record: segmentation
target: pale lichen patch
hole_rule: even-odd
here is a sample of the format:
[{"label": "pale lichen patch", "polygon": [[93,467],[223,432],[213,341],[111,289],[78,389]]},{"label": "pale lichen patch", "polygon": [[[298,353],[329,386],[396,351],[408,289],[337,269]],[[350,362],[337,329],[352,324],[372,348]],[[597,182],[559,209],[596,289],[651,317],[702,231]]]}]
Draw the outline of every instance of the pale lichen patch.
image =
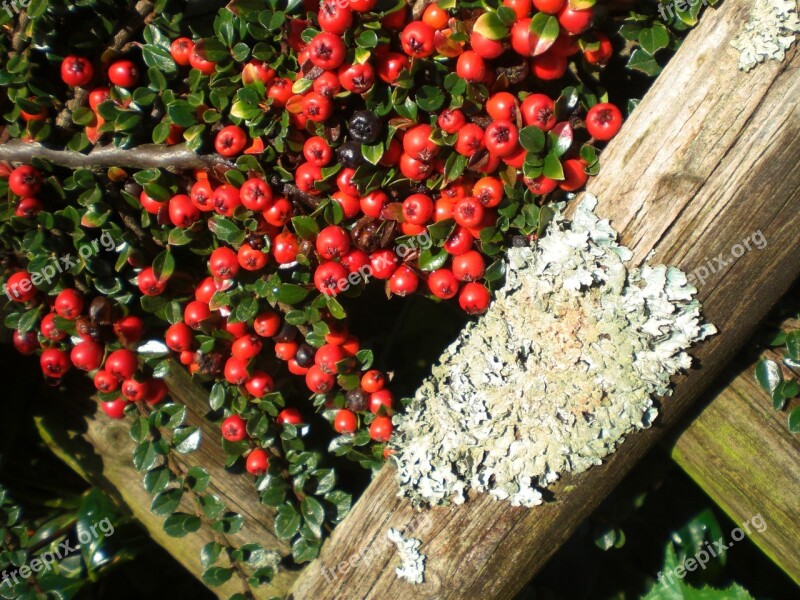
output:
[{"label": "pale lichen patch", "polygon": [[404,579],[414,584],[420,584],[424,582],[424,573],[426,556],[419,552],[421,541],[415,538],[404,538],[399,530],[390,527],[388,533],[388,537],[395,545],[400,555],[401,564],[396,569],[396,576],[401,579]]},{"label": "pale lichen patch", "polygon": [[692,298],[696,292],[680,270],[662,265],[626,268],[631,252],[616,242],[616,232],[593,212],[597,200],[588,195],[570,223],[559,212],[536,247],[510,248],[507,258],[507,279],[486,315],[468,326],[448,349],[418,391],[405,414],[396,416],[395,455],[401,492],[419,503],[464,502],[468,490],[485,491],[514,505],[531,506],[542,502],[541,488],[556,480],[560,473],[582,471],[601,462],[632,431],[649,426],[656,414],[652,397],[670,394],[669,377],[691,364],[685,349],[714,332],[714,326],[700,323],[700,304]]},{"label": "pale lichen patch", "polygon": [[798,17],[796,0],[755,0],[749,21],[744,26],[741,32],[732,40],[731,45],[740,52],[739,69],[748,71],[768,59],[783,61],[785,53],[795,41],[796,34],[800,32],[800,18]]}]

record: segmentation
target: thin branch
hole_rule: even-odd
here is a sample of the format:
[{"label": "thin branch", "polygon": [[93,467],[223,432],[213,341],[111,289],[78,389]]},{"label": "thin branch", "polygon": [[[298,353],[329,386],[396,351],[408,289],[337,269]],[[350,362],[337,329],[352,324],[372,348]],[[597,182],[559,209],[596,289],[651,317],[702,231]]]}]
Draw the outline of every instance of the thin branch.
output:
[{"label": "thin branch", "polygon": [[200,155],[186,148],[183,144],[169,147],[147,144],[130,149],[119,148],[112,145],[97,146],[87,154],[74,151],[47,148],[38,143],[29,143],[16,140],[0,145],[0,161],[28,163],[34,158],[44,159],[56,165],[74,169],[81,168],[113,167],[143,169],[158,167],[179,170],[224,168],[228,169],[235,168],[234,164],[216,154]]}]

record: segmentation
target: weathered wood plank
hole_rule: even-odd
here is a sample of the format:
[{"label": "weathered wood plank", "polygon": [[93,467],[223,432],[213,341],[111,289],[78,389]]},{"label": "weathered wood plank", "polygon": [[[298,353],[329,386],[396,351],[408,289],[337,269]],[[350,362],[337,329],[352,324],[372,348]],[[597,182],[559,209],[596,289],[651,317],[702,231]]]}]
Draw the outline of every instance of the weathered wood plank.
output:
[{"label": "weathered wood plank", "polygon": [[[153,539],[199,579],[204,570],[200,560],[201,550],[206,543],[220,540],[220,535],[204,524],[198,532],[180,538],[169,537],[163,529],[164,519],[150,512],[152,498],[143,487],[141,474],[133,467],[131,456],[135,444],[129,434],[130,424],[127,420],[114,420],[95,410],[94,402],[73,398],[70,402],[51,407],[47,417],[39,420],[39,428],[51,449],[85,479],[108,494],[144,526]],[[173,455],[183,472],[196,465],[203,466],[210,474],[209,491],[217,495],[228,509],[240,513],[246,523],[240,532],[225,537],[234,546],[256,542],[285,556],[291,553],[287,542],[276,538],[273,526],[274,510],[261,504],[250,476],[226,473],[224,467],[225,457],[218,441],[220,431],[206,416],[208,409],[207,395],[202,387],[194,383],[181,365],[174,363],[167,378],[173,400],[187,407],[187,423],[202,428],[203,442],[198,450],[188,455]],[[256,599],[265,599],[285,595],[298,573],[281,569],[272,584],[251,590]],[[245,590],[242,580],[235,576],[222,586],[211,589],[222,599]],[[189,494],[185,494],[179,507],[180,511],[195,515],[199,508]]]},{"label": "weathered wood plank", "polygon": [[[800,438],[787,430],[786,413],[774,410],[768,397],[755,380],[755,367],[758,361],[737,361],[720,381],[710,400],[679,434],[671,448],[672,457],[728,515],[737,525],[760,513],[767,527],[763,531],[750,536],[751,540],[785,572],[800,585],[800,557],[797,553],[797,541],[800,537]],[[768,357],[779,360],[773,353],[767,353]]]},{"label": "weathered wood plank", "polygon": [[[605,464],[577,476],[567,477],[552,487],[553,501],[534,509],[510,508],[483,495],[475,496],[462,507],[436,507],[414,532],[428,558],[425,583],[416,587],[394,577],[394,553],[383,545],[367,566],[356,566],[332,577],[331,569],[385,539],[388,527],[402,528],[416,517],[408,502],[396,497],[397,487],[390,467],[382,470],[324,548],[319,559],[302,573],[293,589],[294,599],[406,597],[423,598],[509,598],[541,567],[572,532],[713,381],[770,308],[800,273],[795,234],[800,226],[800,110],[795,100],[800,92],[800,57],[795,49],[783,64],[769,63],[746,75],[736,71],[737,53],[727,45],[747,17],[751,2],[728,0],[717,10],[709,10],[651,89],[623,130],[603,154],[601,173],[588,188],[601,199],[597,214],[610,219],[639,262],[653,249],[658,261],[674,264],[689,272],[704,266],[709,273],[699,287],[707,318],[718,326],[720,334],[696,349],[697,367],[677,381],[675,394],[664,402],[663,413],[651,430],[631,436]],[[761,231],[769,246],[733,257],[734,245]],[[716,264],[717,255],[728,264]]]}]

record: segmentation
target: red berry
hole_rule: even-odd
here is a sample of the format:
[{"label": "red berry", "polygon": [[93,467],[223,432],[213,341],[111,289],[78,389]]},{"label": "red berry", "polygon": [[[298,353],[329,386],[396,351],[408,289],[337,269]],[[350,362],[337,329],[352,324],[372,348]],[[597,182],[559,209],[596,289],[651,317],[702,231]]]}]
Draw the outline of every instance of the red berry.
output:
[{"label": "red berry", "polygon": [[561,26],[569,33],[573,35],[578,35],[584,32],[590,28],[594,14],[594,7],[581,10],[572,9],[566,1],[562,8],[558,13],[558,19]]},{"label": "red berry", "polygon": [[347,49],[345,44],[341,37],[328,32],[321,32],[314,37],[308,44],[309,58],[314,65],[326,70],[335,69],[341,65],[344,60]]},{"label": "red berry", "polygon": [[486,103],[486,111],[494,120],[507,121],[515,121],[518,109],[518,105],[516,97],[507,92],[497,92],[490,97]]},{"label": "red berry", "polygon": [[260,314],[256,317],[254,321],[253,327],[256,334],[262,337],[272,337],[277,334],[281,326],[280,316],[276,313],[271,311]]},{"label": "red berry", "polygon": [[512,9],[519,20],[530,16],[532,7],[531,4],[531,0],[503,0],[503,5]]},{"label": "red berry", "polygon": [[170,46],[170,53],[174,61],[180,66],[190,66],[190,58],[194,45],[191,39],[184,37],[174,39]]},{"label": "red berry", "polygon": [[474,281],[482,278],[485,272],[485,262],[483,256],[475,250],[471,250],[453,258],[452,269],[454,276],[461,281]]},{"label": "red berry", "polygon": [[69,86],[83,86],[91,81],[93,74],[93,68],[89,60],[83,57],[73,56],[68,56],[62,61],[61,68],[61,77],[65,84]]},{"label": "red berry", "polygon": [[400,296],[405,296],[413,293],[417,290],[419,283],[419,278],[412,268],[405,265],[401,265],[394,272],[389,279],[389,289],[391,293]]},{"label": "red berry", "polygon": [[526,180],[525,182],[529,190],[536,195],[542,195],[547,194],[555,190],[558,184],[557,182],[541,174],[540,176],[532,180]]},{"label": "red berry", "polygon": [[373,369],[366,372],[362,377],[360,383],[362,389],[366,392],[372,394],[384,388],[386,381],[385,377],[382,372]]},{"label": "red berry", "polygon": [[485,131],[485,144],[488,151],[495,156],[504,157],[516,151],[518,147],[518,131],[516,126],[509,121],[505,120],[496,120],[488,125]]},{"label": "red berry", "polygon": [[362,64],[344,64],[339,67],[338,72],[339,82],[344,89],[355,94],[364,94],[372,88],[375,82],[375,72],[371,64],[367,62]]},{"label": "red berry", "polygon": [[115,400],[107,402],[101,402],[100,405],[101,410],[109,417],[115,419],[121,419],[125,416],[124,412],[126,407],[129,404],[124,400],[120,398]]},{"label": "red berry", "polygon": [[224,378],[230,383],[236,385],[240,385],[245,383],[249,376],[247,368],[248,364],[247,360],[231,357],[226,362],[224,369]]},{"label": "red berry", "polygon": [[385,442],[389,440],[393,431],[393,425],[390,417],[384,416],[377,416],[370,425],[369,430],[371,439],[377,442]]},{"label": "red berry", "polygon": [[69,288],[64,290],[57,295],[54,304],[54,309],[58,315],[66,319],[73,320],[80,316],[84,306],[84,300],[82,295],[77,290]]},{"label": "red berry", "polygon": [[311,163],[315,166],[322,167],[328,164],[333,159],[333,152],[325,139],[319,136],[312,136],[304,143],[303,150],[303,154],[307,162]]},{"label": "red berry", "polygon": [[562,190],[569,191],[574,191],[582,187],[588,179],[588,175],[584,169],[584,163],[579,159],[567,159],[562,163],[562,167],[564,174],[564,180],[559,182],[559,186]]},{"label": "red berry", "polygon": [[458,132],[466,123],[466,119],[462,111],[458,109],[445,109],[439,116],[437,120],[438,125],[446,134],[453,134]]},{"label": "red berry", "polygon": [[531,62],[531,70],[534,76],[540,79],[548,81],[558,79],[565,74],[567,67],[567,59],[563,56],[550,52],[539,55],[533,58]]},{"label": "red berry", "polygon": [[236,414],[234,414],[224,419],[221,425],[221,433],[224,439],[231,442],[239,442],[247,438],[246,424],[243,418]]},{"label": "red berry", "polygon": [[431,164],[418,160],[403,152],[400,159],[400,170],[403,175],[414,181],[422,181],[428,178],[433,173],[433,168]]},{"label": "red berry", "polygon": [[319,167],[307,162],[298,166],[295,172],[295,182],[298,188],[302,191],[314,195],[321,194],[320,190],[315,188],[315,183],[322,180],[322,173]]},{"label": "red berry", "polygon": [[121,391],[124,397],[131,402],[138,402],[144,400],[148,392],[148,382],[144,381],[138,381],[132,378],[122,382]]},{"label": "red berry", "polygon": [[138,362],[136,354],[130,350],[124,349],[113,351],[107,358],[104,367],[106,371],[120,380],[131,379],[138,368]]},{"label": "red berry", "polygon": [[44,208],[43,204],[35,197],[29,197],[21,199],[15,210],[15,216],[23,218],[35,218]]},{"label": "red berry", "polygon": [[200,211],[207,212],[214,210],[213,199],[213,188],[208,180],[200,180],[193,185],[190,192],[190,197],[192,202]]},{"label": "red berry", "polygon": [[471,282],[464,285],[459,295],[459,304],[464,311],[471,315],[483,314],[487,309],[491,300],[489,290],[481,284],[475,282]]},{"label": "red berry", "polygon": [[511,29],[511,45],[515,52],[523,56],[527,56],[531,55],[533,48],[533,40],[530,29],[531,18],[527,17],[515,22]]},{"label": "red berry", "polygon": [[94,385],[98,391],[106,393],[116,391],[119,386],[119,380],[109,372],[103,369],[97,371],[93,379]]},{"label": "red berry", "polygon": [[336,376],[331,373],[327,373],[320,367],[316,365],[310,367],[305,377],[307,387],[311,392],[316,394],[319,393],[324,394],[330,391],[335,387],[336,381]]},{"label": "red berry", "polygon": [[336,414],[334,421],[334,430],[341,434],[350,434],[355,432],[357,428],[357,418],[354,413],[346,409],[341,409]]},{"label": "red berry", "polygon": [[483,129],[475,123],[468,123],[459,130],[457,140],[455,146],[455,150],[460,154],[470,157],[483,148],[484,148],[484,139],[485,135]]},{"label": "red berry", "polygon": [[269,460],[266,451],[260,448],[256,448],[250,452],[246,460],[246,469],[250,475],[259,476],[267,472],[269,465]]},{"label": "red berry", "polygon": [[239,127],[234,125],[229,125],[220,130],[217,134],[214,142],[215,150],[221,155],[225,157],[230,157],[240,153],[245,148],[247,141],[247,136],[243,130]]},{"label": "red berry", "polygon": [[474,237],[466,227],[458,226],[448,238],[443,247],[450,254],[456,256],[466,252],[473,246]]},{"label": "red berry", "polygon": [[142,191],[139,198],[141,206],[145,209],[148,213],[156,215],[159,213],[162,208],[168,205],[168,201],[159,201],[151,197],[144,191]]},{"label": "red berry", "polygon": [[189,62],[192,68],[196,69],[205,75],[210,75],[214,73],[216,69],[216,63],[213,62],[206,59],[204,46],[202,42],[192,46],[189,56]]},{"label": "red berry", "polygon": [[169,392],[169,390],[165,382],[161,379],[157,379],[153,378],[153,379],[148,380],[147,390],[144,399],[145,402],[150,405],[154,405],[159,403],[165,399]]},{"label": "red berry", "polygon": [[377,68],[378,75],[381,80],[391,85],[395,84],[403,71],[407,71],[410,66],[408,58],[403,54],[396,52],[389,52],[378,57]]},{"label": "red berry", "polygon": [[252,60],[243,67],[242,74],[242,81],[245,85],[249,85],[259,81],[265,86],[269,84],[275,77],[275,72],[267,63],[254,60]]},{"label": "red berry", "polygon": [[334,109],[333,103],[330,98],[314,91],[305,94],[301,102],[302,114],[311,121],[318,123],[322,123],[332,116]]},{"label": "red berry", "polygon": [[502,55],[505,50],[504,44],[499,40],[492,40],[482,35],[474,29],[470,36],[470,45],[473,51],[483,58],[488,59],[493,59]]},{"label": "red berry", "polygon": [[533,4],[536,8],[538,10],[544,13],[552,15],[558,14],[558,13],[564,6],[567,0],[533,0]]},{"label": "red berry", "polygon": [[286,408],[278,413],[276,420],[277,425],[282,425],[286,424],[297,425],[302,423],[303,419],[300,411],[294,408]]},{"label": "red berry", "polygon": [[524,123],[528,126],[535,126],[545,131],[552,129],[556,122],[554,101],[549,97],[543,94],[531,94],[522,101],[521,110]]},{"label": "red berry", "polygon": [[252,247],[248,244],[243,244],[239,249],[237,253],[237,259],[240,266],[246,270],[251,271],[257,271],[262,269],[268,264],[268,254],[265,253]]},{"label": "red berry", "polygon": [[15,330],[12,337],[12,340],[15,347],[21,354],[26,355],[32,354],[39,346],[37,335],[34,331],[30,331],[23,333],[18,330]]},{"label": "red berry", "polygon": [[104,352],[104,346],[94,341],[82,341],[74,346],[71,351],[70,356],[73,365],[80,370],[91,371],[99,368],[102,363]]},{"label": "red berry", "polygon": [[23,303],[30,301],[35,297],[37,290],[33,285],[30,274],[26,271],[20,271],[13,274],[8,278],[3,290],[8,297],[14,302]]},{"label": "red berry", "polygon": [[140,271],[137,277],[137,284],[141,292],[147,296],[157,296],[163,293],[167,286],[167,279],[157,278],[152,267],[146,267]]},{"label": "red berry", "polygon": [[422,17],[423,22],[435,29],[439,30],[445,28],[449,20],[449,15],[447,11],[441,8],[435,2],[428,5],[424,11]]},{"label": "red berry", "polygon": [[329,295],[334,296],[341,292],[346,286],[346,278],[348,274],[347,270],[340,264],[332,261],[328,261],[319,265],[315,271],[314,276],[314,281],[315,285],[320,292]]},{"label": "red berry", "polygon": [[430,138],[434,128],[427,124],[420,124],[413,127],[407,131],[403,139],[403,149],[406,154],[417,160],[427,162],[439,153],[439,147]]},{"label": "red berry", "polygon": [[287,78],[275,78],[270,85],[267,91],[267,97],[272,99],[272,105],[278,107],[283,107],[292,95],[292,81]]},{"label": "red berry", "polygon": [[459,283],[451,270],[444,268],[432,272],[428,278],[427,283],[429,289],[434,296],[443,299],[449,299],[455,296],[458,291]]},{"label": "red berry", "polygon": [[122,87],[134,87],[138,81],[139,77],[138,69],[132,61],[128,60],[121,60],[113,63],[108,70],[108,77],[112,84]]},{"label": "red berry", "polygon": [[475,197],[467,197],[457,202],[454,207],[454,211],[453,215],[457,224],[469,228],[477,227],[481,222],[484,216],[484,207]]},{"label": "red berry", "polygon": [[286,198],[277,198],[269,209],[263,213],[265,219],[267,223],[275,227],[282,227],[291,219],[293,212],[291,203]]},{"label": "red berry", "polygon": [[348,4],[343,4],[336,0],[324,0],[319,4],[318,18],[318,22],[322,30],[337,35],[342,35],[353,25],[352,10]]},{"label": "red berry", "polygon": [[460,77],[471,83],[476,83],[484,79],[486,72],[486,66],[483,58],[476,52],[469,50],[462,53],[457,60],[456,71]]},{"label": "red berry", "polygon": [[189,196],[182,194],[171,197],[168,208],[170,222],[175,226],[181,228],[189,228],[201,218],[201,214],[197,207],[191,200]]},{"label": "red berry", "polygon": [[256,371],[245,383],[245,388],[253,397],[260,398],[273,391],[274,387],[273,379],[270,375],[263,371]]},{"label": "red berry", "polygon": [[613,138],[619,131],[622,125],[623,119],[621,112],[616,106],[610,103],[599,103],[592,107],[588,112],[586,118],[586,124],[590,135],[599,140],[603,141],[607,141]]},{"label": "red berry", "polygon": [[30,165],[23,165],[14,169],[9,176],[8,184],[10,191],[18,196],[25,197],[36,196],[40,190],[42,178],[41,174],[37,169]]},{"label": "red berry", "polygon": [[165,333],[165,343],[170,350],[177,352],[183,352],[191,349],[194,344],[194,335],[191,328],[185,322],[179,322],[170,326]]},{"label": "red berry", "polygon": [[342,227],[331,225],[319,232],[316,241],[316,250],[322,258],[330,260],[344,256],[349,251],[351,242],[349,233]]},{"label": "red berry", "polygon": [[360,207],[362,212],[366,215],[373,218],[380,218],[384,206],[389,203],[389,198],[387,194],[381,190],[375,190],[360,199]]},{"label": "red berry", "polygon": [[404,200],[402,206],[402,213],[406,221],[413,224],[422,225],[429,223],[433,216],[434,210],[434,204],[432,199],[428,195],[419,193],[413,194]]},{"label": "red berry", "polygon": [[398,266],[399,260],[398,256],[393,250],[387,249],[381,249],[375,251],[370,254],[370,263],[372,270],[372,276],[380,280],[386,280],[394,273]]},{"label": "red berry", "polygon": [[254,335],[245,335],[235,340],[231,347],[231,353],[234,357],[248,360],[260,354],[262,347],[262,343],[258,336]]},{"label": "red berry", "polygon": [[280,360],[288,361],[293,359],[296,355],[299,346],[296,342],[292,341],[286,342],[279,342],[275,344],[274,350],[277,358]]},{"label": "red berry", "polygon": [[239,271],[240,267],[236,253],[232,249],[225,247],[220,247],[213,251],[209,259],[209,269],[213,276],[225,279],[233,279]]},{"label": "red berry", "polygon": [[595,50],[584,50],[584,57],[588,63],[601,66],[605,65],[609,60],[613,54],[613,46],[609,38],[601,32],[594,32],[594,35],[600,46]]},{"label": "red berry", "polygon": [[209,305],[199,301],[195,300],[188,303],[185,308],[183,317],[186,324],[193,329],[199,329],[202,325],[202,323],[211,317],[211,311]]},{"label": "red berry", "polygon": [[249,178],[242,186],[239,191],[239,196],[242,204],[246,209],[254,211],[265,211],[272,203],[273,195],[272,190],[268,183],[261,179],[257,178]]},{"label": "red berry", "polygon": [[405,27],[400,35],[400,39],[403,50],[409,56],[417,58],[425,58],[432,55],[435,50],[435,30],[427,24],[421,21],[413,21]]},{"label": "red berry", "polygon": [[299,243],[295,235],[287,231],[277,235],[273,240],[272,248],[275,259],[279,264],[287,264],[295,261],[299,248]]},{"label": "red berry", "polygon": [[381,390],[371,393],[369,398],[368,405],[370,412],[377,414],[381,407],[386,407],[383,409],[389,411],[393,408],[394,398],[392,393],[386,389],[381,389]]}]

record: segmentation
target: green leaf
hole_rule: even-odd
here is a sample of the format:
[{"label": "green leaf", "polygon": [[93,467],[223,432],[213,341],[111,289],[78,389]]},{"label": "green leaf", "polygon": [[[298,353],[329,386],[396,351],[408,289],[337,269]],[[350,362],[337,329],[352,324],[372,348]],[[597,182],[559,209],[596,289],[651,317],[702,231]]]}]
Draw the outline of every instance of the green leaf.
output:
[{"label": "green leaf", "polygon": [[661,22],[655,22],[652,27],[644,29],[639,33],[639,42],[643,50],[652,56],[659,50],[668,47],[669,43],[669,34],[667,29]]},{"label": "green leaf", "polygon": [[187,472],[185,478],[186,482],[190,489],[198,493],[203,492],[209,484],[210,476],[207,470],[199,466],[192,466]]},{"label": "green leaf", "polygon": [[300,527],[302,519],[300,513],[290,504],[286,503],[278,507],[275,522],[275,527],[276,535],[282,539],[289,539],[294,536]]},{"label": "green leaf", "polygon": [[218,543],[214,541],[205,544],[201,551],[201,563],[205,569],[207,568],[215,563],[218,559],[222,550],[222,546]]},{"label": "green leaf", "polygon": [[154,259],[152,265],[153,270],[156,277],[161,280],[166,280],[173,274],[175,267],[175,261],[169,249],[166,249],[158,254]]},{"label": "green leaf", "polygon": [[319,232],[319,227],[316,221],[312,216],[302,215],[291,218],[291,222],[296,234],[304,239],[314,239]]},{"label": "green leaf", "polygon": [[199,428],[195,426],[191,426],[189,427],[181,427],[176,430],[172,440],[172,442],[177,452],[184,454],[190,453],[199,447],[201,439],[201,432]]},{"label": "green leaf", "polygon": [[142,56],[145,63],[148,67],[152,67],[157,69],[164,73],[172,73],[177,71],[177,67],[169,51],[162,47],[151,44],[146,44],[142,46]]},{"label": "green leaf", "polygon": [[519,140],[521,145],[529,152],[538,153],[544,149],[546,137],[544,131],[535,126],[528,126],[521,129],[519,133]]},{"label": "green leaf", "polygon": [[303,516],[307,521],[316,525],[320,525],[323,523],[325,514],[324,508],[320,502],[311,496],[306,496],[301,503],[301,511]]},{"label": "green leaf", "polygon": [[181,489],[177,488],[174,488],[160,493],[155,496],[151,505],[151,512],[158,516],[166,516],[175,512],[179,506],[183,493]]},{"label": "green leaf", "polygon": [[800,406],[793,409],[789,415],[788,420],[788,430],[792,433],[800,433]]},{"label": "green leaf", "polygon": [[168,468],[164,467],[158,467],[147,472],[143,479],[143,484],[146,491],[150,494],[156,494],[161,492],[168,486],[172,479],[172,475]]},{"label": "green leaf", "polygon": [[218,587],[230,580],[234,570],[230,568],[214,567],[210,567],[203,572],[201,577],[204,583],[211,587]]},{"label": "green leaf", "polygon": [[282,284],[278,290],[277,297],[278,302],[289,304],[295,304],[300,302],[308,296],[309,290],[303,287],[293,284]]},{"label": "green leaf", "polygon": [[662,70],[661,66],[657,63],[653,57],[641,48],[635,48],[631,54],[627,65],[629,68],[637,70],[653,77],[657,76]]},{"label": "green leaf", "polygon": [[378,164],[384,153],[384,147],[383,142],[379,142],[371,145],[362,144],[360,149],[365,160],[371,164],[376,165]]},{"label": "green leaf", "polygon": [[201,527],[201,521],[197,516],[184,513],[176,513],[169,516],[165,519],[163,527],[165,532],[172,537],[180,538],[185,536],[190,533],[196,532]]},{"label": "green leaf", "polygon": [[299,538],[292,544],[292,555],[295,561],[299,563],[308,562],[314,559],[319,553],[321,542],[317,540],[304,538]]},{"label": "green leaf", "polygon": [[800,361],[800,330],[796,330],[789,332],[786,336],[786,340],[785,342],[788,354],[793,360]]},{"label": "green leaf", "polygon": [[755,374],[756,379],[760,386],[771,395],[783,380],[782,372],[778,364],[774,361],[767,359],[759,361],[756,367]]},{"label": "green leaf", "polygon": [[429,85],[424,85],[416,92],[415,99],[419,108],[428,112],[433,112],[441,108],[445,101],[445,97],[440,87]]},{"label": "green leaf", "polygon": [[558,180],[564,180],[564,176],[563,169],[558,156],[552,152],[550,152],[545,156],[543,170],[543,174],[551,179]]},{"label": "green leaf", "polygon": [[481,35],[491,40],[501,40],[508,36],[508,27],[495,12],[488,11],[479,16],[474,25],[473,30],[476,31]]},{"label": "green leaf", "polygon": [[547,51],[554,43],[559,33],[559,22],[556,16],[547,14],[539,11],[531,20],[530,27],[532,52],[532,56],[537,56]]}]

